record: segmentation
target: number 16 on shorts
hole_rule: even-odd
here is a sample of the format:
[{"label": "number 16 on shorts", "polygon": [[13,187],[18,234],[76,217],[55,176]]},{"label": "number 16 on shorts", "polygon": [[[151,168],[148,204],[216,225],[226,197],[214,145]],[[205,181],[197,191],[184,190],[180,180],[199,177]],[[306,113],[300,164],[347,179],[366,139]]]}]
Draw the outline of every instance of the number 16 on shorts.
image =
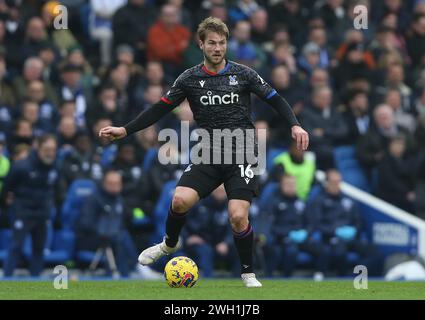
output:
[{"label": "number 16 on shorts", "polygon": [[245,167],[244,165],[239,165],[241,176],[245,181],[247,185],[252,178],[254,177],[254,173],[252,169],[251,168],[251,164],[249,164]]}]

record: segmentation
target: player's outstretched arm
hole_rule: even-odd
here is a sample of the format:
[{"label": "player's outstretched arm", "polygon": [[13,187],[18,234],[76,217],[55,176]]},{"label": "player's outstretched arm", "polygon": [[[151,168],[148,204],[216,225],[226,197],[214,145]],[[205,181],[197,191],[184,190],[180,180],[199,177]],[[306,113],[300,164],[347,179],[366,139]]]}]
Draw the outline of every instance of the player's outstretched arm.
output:
[{"label": "player's outstretched arm", "polygon": [[161,100],[146,110],[142,112],[134,119],[122,127],[118,127],[110,126],[102,128],[99,133],[99,137],[107,138],[110,141],[123,138],[133,133],[144,129],[150,126],[155,123],[168,113],[175,107]]},{"label": "player's outstretched arm", "polygon": [[277,111],[277,113],[280,115],[288,122],[291,128],[291,134],[292,138],[296,141],[298,149],[303,150],[307,150],[309,143],[309,137],[307,132],[302,128],[295,115],[292,109],[286,100],[278,94],[274,94],[271,98],[266,101]]}]

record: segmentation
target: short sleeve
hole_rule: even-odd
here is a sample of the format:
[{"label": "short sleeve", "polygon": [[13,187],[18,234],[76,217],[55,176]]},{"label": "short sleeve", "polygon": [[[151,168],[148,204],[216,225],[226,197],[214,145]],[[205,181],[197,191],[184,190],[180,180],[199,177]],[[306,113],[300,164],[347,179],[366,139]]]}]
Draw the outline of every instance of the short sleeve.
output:
[{"label": "short sleeve", "polygon": [[277,94],[276,90],[272,87],[255,71],[253,69],[247,68],[248,72],[248,86],[250,91],[254,93],[259,97],[264,100],[270,99],[272,97],[276,94]]},{"label": "short sleeve", "polygon": [[181,74],[175,81],[172,86],[167,92],[161,99],[164,102],[174,107],[178,106],[184,99],[185,101],[186,95],[184,89],[184,78],[185,80],[184,74]]}]

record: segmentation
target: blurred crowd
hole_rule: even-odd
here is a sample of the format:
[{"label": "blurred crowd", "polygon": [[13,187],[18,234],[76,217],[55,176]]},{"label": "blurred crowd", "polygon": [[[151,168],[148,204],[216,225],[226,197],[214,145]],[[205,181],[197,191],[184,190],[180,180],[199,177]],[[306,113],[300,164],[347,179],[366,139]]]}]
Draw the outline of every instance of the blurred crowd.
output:
[{"label": "blurred crowd", "polygon": [[[121,126],[160,99],[180,73],[203,60],[196,35],[197,24],[206,17],[215,16],[226,22],[231,32],[228,44],[228,58],[252,67],[288,101],[310,136],[309,153],[300,152],[292,145],[289,130],[269,106],[254,96],[252,103],[253,118],[257,128],[267,128],[268,151],[277,150],[267,171],[261,178],[263,192],[275,186],[264,203],[253,207],[258,233],[256,257],[269,275],[278,269],[289,276],[300,262],[309,262],[322,276],[334,267],[343,275],[350,261],[363,259],[378,269],[377,254],[364,235],[361,219],[355,203],[341,194],[339,189],[340,173],[335,170],[334,149],[341,146],[352,146],[373,194],[420,217],[425,217],[425,0],[420,0],[232,0],[64,0],[60,1],[0,0],[0,175],[1,201],[0,228],[13,230],[3,263],[5,275],[11,275],[16,265],[21,264],[19,254],[27,234],[32,233],[33,275],[41,271],[46,218],[56,231],[67,227],[62,210],[76,181],[91,180],[98,188],[82,206],[70,228],[75,232],[75,250],[96,250],[107,239],[116,249],[121,274],[132,269],[138,250],[146,247],[157,227],[154,211],[161,198],[165,184],[179,178],[184,165],[162,165],[158,160],[158,132],[165,127],[179,129],[181,120],[189,121],[192,129],[197,128],[187,102],[153,126],[117,143],[110,144],[98,137],[99,128],[110,125]],[[185,251],[194,256],[207,276],[212,276],[216,264],[226,264],[229,270],[236,270],[223,192],[220,187],[207,200],[196,207],[185,230]],[[355,5],[368,7],[367,29],[357,30],[353,26]],[[315,188],[315,173],[318,168],[327,172],[327,186]],[[63,17],[58,5],[66,6],[67,16]],[[67,28],[55,28],[58,22],[67,24]],[[307,259],[300,259],[300,251],[307,253]],[[350,260],[348,252],[358,255]],[[175,156],[181,152],[176,145]],[[49,152],[56,155],[54,163]]]}]

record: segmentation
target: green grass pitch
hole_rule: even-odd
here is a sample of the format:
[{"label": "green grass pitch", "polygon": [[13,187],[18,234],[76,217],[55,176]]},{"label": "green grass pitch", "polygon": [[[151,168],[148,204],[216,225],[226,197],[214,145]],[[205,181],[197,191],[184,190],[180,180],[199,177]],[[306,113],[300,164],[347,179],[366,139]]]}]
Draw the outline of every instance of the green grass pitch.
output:
[{"label": "green grass pitch", "polygon": [[169,288],[164,281],[70,281],[67,290],[58,290],[53,288],[53,281],[0,281],[0,300],[11,299],[27,300],[40,299],[69,299],[73,300],[100,299],[138,299],[161,300],[190,300],[195,299],[206,300],[223,299],[252,300],[269,299],[273,300],[290,299],[302,300],[307,299],[324,299],[328,300],[355,299],[425,299],[425,282],[397,282],[369,281],[367,289],[358,290],[353,287],[353,282],[348,280],[315,282],[307,280],[263,280],[263,288],[245,288],[240,280],[230,280],[226,279],[214,280],[201,279],[193,288]]}]

